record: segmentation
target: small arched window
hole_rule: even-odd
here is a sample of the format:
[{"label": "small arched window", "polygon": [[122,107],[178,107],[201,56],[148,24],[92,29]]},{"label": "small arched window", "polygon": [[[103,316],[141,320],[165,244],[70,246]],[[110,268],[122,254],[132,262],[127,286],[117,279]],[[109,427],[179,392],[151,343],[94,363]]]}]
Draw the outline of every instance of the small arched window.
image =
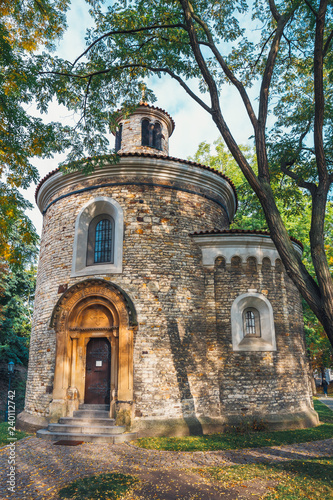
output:
[{"label": "small arched window", "polygon": [[114,222],[112,217],[107,214],[101,214],[93,219],[90,223],[88,231],[87,258],[87,267],[96,264],[111,263],[113,262],[114,232]]},{"label": "small arched window", "polygon": [[161,132],[161,126],[158,122],[156,123],[155,124],[153,130],[153,148],[160,150],[162,149],[161,144],[162,133]]},{"label": "small arched window", "polygon": [[122,135],[122,124],[120,124],[118,130],[117,129],[116,134],[115,151],[117,152],[121,149]]},{"label": "small arched window", "polygon": [[142,119],[142,146],[150,146],[150,138],[149,127],[150,123],[148,119],[144,119],[143,121]]},{"label": "small arched window", "polygon": [[142,146],[147,146],[155,149],[162,150],[162,131],[160,123],[156,122],[155,124],[151,122],[147,119],[143,119],[141,123],[142,133],[142,140],[141,142]]},{"label": "small arched window", "polygon": [[257,309],[251,308],[246,308],[243,313],[244,337],[259,337],[261,336],[260,331],[260,319],[259,312]]},{"label": "small arched window", "polygon": [[108,219],[103,219],[96,225],[95,234],[95,244],[94,259],[94,263],[109,262],[111,261],[112,237],[112,230],[111,221]]}]

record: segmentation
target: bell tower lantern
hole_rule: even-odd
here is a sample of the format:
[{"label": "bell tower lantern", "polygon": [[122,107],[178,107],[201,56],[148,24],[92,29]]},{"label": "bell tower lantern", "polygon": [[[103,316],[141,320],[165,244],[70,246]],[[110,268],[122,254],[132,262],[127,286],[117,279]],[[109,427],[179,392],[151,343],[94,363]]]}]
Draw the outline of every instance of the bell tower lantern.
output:
[{"label": "bell tower lantern", "polygon": [[116,141],[115,148],[117,153],[144,153],[165,156],[169,156],[169,139],[174,129],[175,125],[173,120],[167,112],[159,108],[146,104],[148,103],[141,102],[137,109],[129,117],[120,116],[117,121],[118,123],[118,129],[116,133]]}]

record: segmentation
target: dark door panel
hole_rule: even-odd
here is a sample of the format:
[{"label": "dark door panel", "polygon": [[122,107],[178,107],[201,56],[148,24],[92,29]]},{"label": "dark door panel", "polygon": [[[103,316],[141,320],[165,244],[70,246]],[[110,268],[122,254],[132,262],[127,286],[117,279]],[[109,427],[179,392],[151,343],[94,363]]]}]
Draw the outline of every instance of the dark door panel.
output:
[{"label": "dark door panel", "polygon": [[87,345],[86,360],[86,369],[85,392],[85,404],[110,404],[110,375],[111,353],[111,347],[109,341],[105,338],[92,338]]}]

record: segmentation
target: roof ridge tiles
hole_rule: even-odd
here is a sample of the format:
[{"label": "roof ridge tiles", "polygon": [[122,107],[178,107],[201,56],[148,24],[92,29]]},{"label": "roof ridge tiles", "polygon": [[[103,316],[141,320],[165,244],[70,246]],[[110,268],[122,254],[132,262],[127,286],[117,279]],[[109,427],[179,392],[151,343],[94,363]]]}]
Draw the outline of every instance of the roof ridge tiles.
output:
[{"label": "roof ridge tiles", "polygon": [[[229,234],[255,234],[259,235],[270,236],[271,238],[271,234],[269,231],[265,230],[255,230],[237,229],[233,229],[221,230],[213,229],[215,230],[206,231],[202,231],[191,233],[190,232],[190,236],[208,235]],[[303,243],[299,240],[292,236],[290,236],[290,240],[291,240],[297,244],[303,249],[304,249],[304,247]]]}]

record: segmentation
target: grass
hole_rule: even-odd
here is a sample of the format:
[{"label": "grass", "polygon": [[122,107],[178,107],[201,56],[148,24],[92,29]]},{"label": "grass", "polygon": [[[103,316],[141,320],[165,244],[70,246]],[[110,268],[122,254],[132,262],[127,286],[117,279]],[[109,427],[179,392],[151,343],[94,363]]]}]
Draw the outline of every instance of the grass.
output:
[{"label": "grass", "polygon": [[212,467],[194,470],[204,477],[209,477],[222,482],[224,487],[246,486],[247,481],[267,483],[268,492],[264,495],[265,500],[298,500],[302,499],[321,500],[332,500],[333,496],[333,458],[311,458],[304,460],[298,460],[279,462],[264,464],[254,464],[240,465],[223,468]]},{"label": "grass", "polygon": [[137,446],[148,449],[164,450],[169,451],[207,451],[226,450],[242,448],[250,448],[268,446],[276,446],[280,445],[314,441],[333,438],[333,412],[327,407],[315,398],[314,403],[315,409],[319,415],[321,425],[314,428],[280,431],[266,431],[241,433],[222,433],[199,436],[189,436],[180,438],[172,437],[162,437],[140,438],[135,442]]},{"label": "grass", "polygon": [[9,432],[11,429],[7,422],[1,422],[0,425],[0,447],[8,444],[13,441],[9,441],[8,438],[14,437],[18,440],[26,437],[30,434],[24,433],[26,432],[16,430],[14,433],[14,436],[10,435]]},{"label": "grass", "polygon": [[82,500],[89,499],[108,500],[121,499],[139,480],[132,476],[119,473],[110,473],[108,474],[104,474],[96,475],[80,479],[61,489],[58,494],[61,499]]}]

